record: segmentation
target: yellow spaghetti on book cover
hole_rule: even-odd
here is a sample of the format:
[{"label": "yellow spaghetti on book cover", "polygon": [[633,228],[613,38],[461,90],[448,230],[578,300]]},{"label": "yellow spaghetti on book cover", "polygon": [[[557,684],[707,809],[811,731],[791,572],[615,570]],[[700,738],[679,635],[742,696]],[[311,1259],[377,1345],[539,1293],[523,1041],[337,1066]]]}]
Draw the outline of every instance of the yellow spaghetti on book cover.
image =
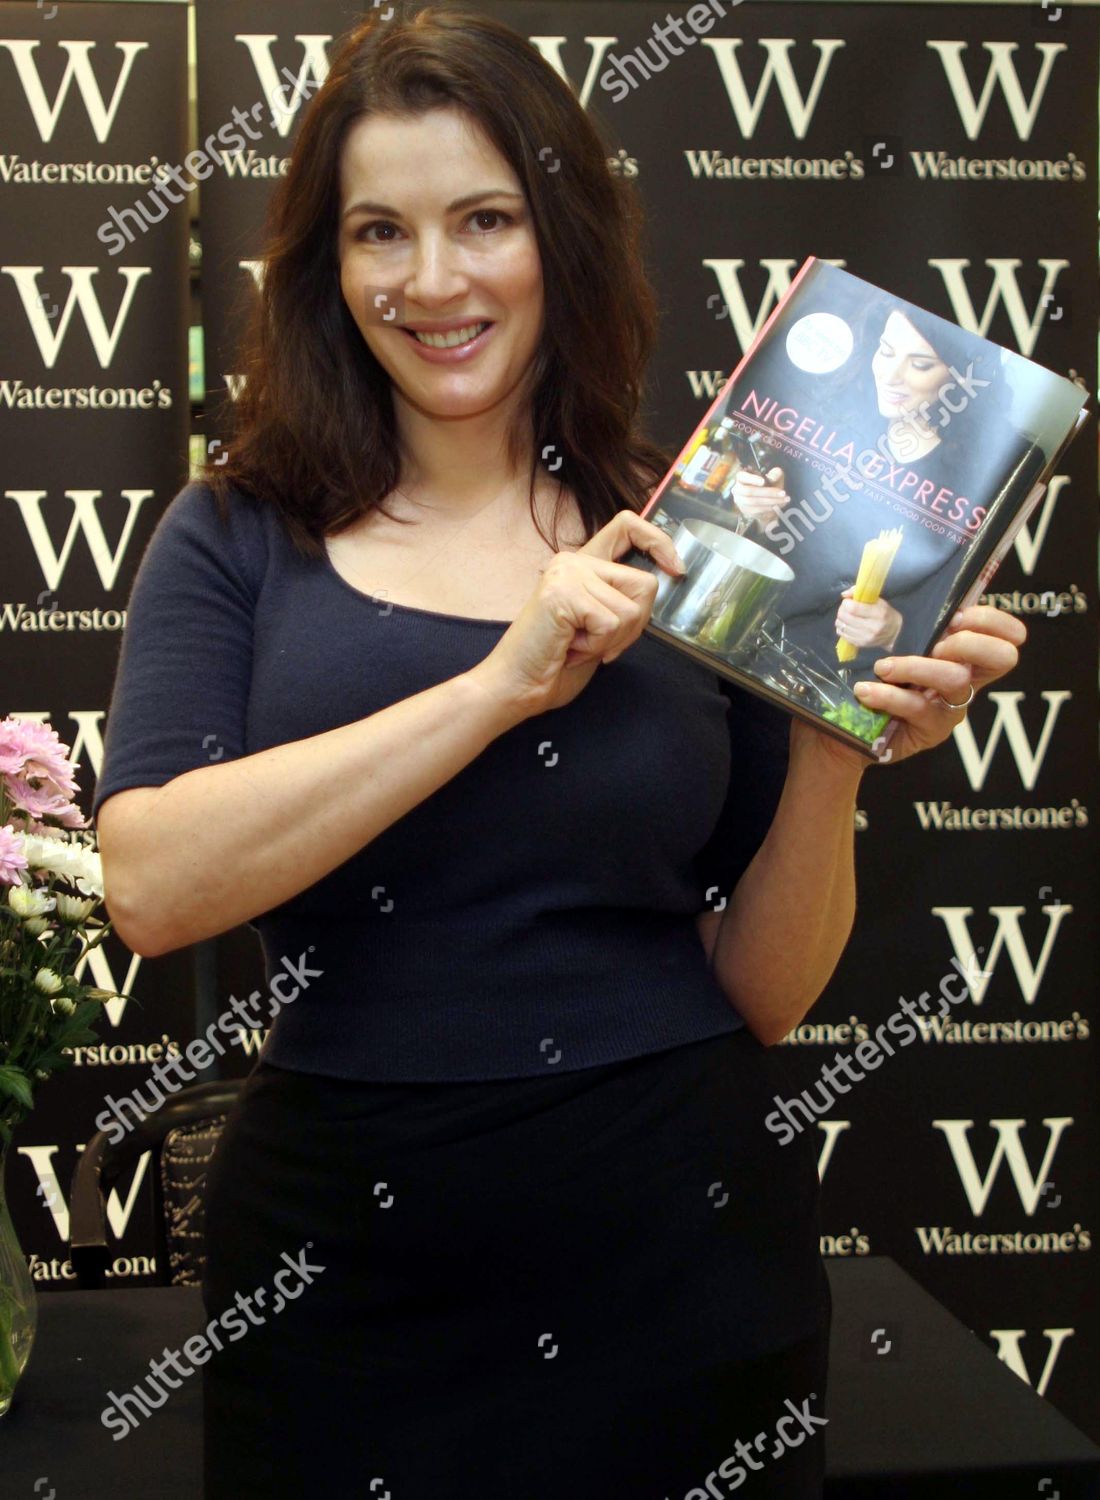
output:
[{"label": "yellow spaghetti on book cover", "polygon": [[[902,527],[881,531],[877,538],[871,538],[864,545],[858,573],[852,596],[855,602],[870,604],[877,602],[882,591],[888,571],[902,539]],[[845,662],[853,660],[858,654],[858,648],[850,641],[842,638],[837,641],[836,650],[838,661]]]}]

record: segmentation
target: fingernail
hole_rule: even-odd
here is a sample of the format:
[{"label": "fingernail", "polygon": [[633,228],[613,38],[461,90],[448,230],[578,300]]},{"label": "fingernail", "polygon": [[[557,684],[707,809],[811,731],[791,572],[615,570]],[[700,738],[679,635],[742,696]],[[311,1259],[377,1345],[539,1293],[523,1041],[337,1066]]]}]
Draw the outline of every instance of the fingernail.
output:
[{"label": "fingernail", "polygon": [[671,560],[674,568],[681,574],[686,574],[687,569],[685,565],[679,557],[674,553]]},{"label": "fingernail", "polygon": [[962,618],[961,612],[957,612],[952,618],[950,622],[951,626],[957,627],[961,624]]},{"label": "fingernail", "polygon": [[892,668],[894,664],[894,659],[889,657],[878,659],[874,664],[874,670],[881,672],[889,672]]},{"label": "fingernail", "polygon": [[864,682],[857,682],[854,686],[853,691],[858,698],[864,698],[870,690],[875,684]]}]

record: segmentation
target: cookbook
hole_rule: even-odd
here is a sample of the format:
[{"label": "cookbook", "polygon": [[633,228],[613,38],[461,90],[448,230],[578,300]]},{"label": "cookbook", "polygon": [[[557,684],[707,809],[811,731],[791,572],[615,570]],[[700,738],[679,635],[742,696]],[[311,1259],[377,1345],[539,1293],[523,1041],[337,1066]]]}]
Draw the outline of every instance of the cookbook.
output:
[{"label": "cookbook", "polygon": [[688,572],[676,579],[635,547],[619,560],[655,572],[660,580],[647,631],[714,668],[715,672],[818,726],[873,759],[884,758],[897,721],[860,703],[852,685],[873,678],[873,661],[888,655],[928,655],[955,612],[983,594],[1018,530],[1034,511],[1062,454],[1087,417],[1085,387],[812,255],[805,261],[640,515],[668,533]]}]

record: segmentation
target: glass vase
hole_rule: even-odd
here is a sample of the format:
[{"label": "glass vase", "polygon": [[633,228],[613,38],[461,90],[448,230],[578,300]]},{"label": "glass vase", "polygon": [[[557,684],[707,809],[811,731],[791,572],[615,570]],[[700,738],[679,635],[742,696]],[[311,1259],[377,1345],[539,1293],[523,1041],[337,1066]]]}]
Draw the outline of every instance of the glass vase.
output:
[{"label": "glass vase", "polygon": [[29,1360],[37,1325],[37,1296],[32,1275],[18,1241],[9,1210],[7,1190],[7,1161],[10,1150],[9,1144],[0,1144],[0,1417],[9,1410],[16,1386]]}]

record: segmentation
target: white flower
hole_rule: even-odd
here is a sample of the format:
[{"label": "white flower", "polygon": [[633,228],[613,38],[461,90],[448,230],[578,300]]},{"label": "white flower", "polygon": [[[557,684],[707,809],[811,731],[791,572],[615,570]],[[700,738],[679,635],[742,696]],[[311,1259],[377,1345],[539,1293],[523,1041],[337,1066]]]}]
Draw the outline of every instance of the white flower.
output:
[{"label": "white flower", "polygon": [[24,928],[32,937],[39,937],[48,932],[52,932],[51,924],[46,917],[32,917],[24,921]]},{"label": "white flower", "polygon": [[24,839],[24,853],[30,869],[41,869],[57,874],[76,886],[82,895],[103,898],[103,888],[101,858],[98,853],[81,842],[29,833]]},{"label": "white flower", "polygon": [[21,918],[40,917],[53,910],[56,902],[47,889],[21,885],[12,885],[8,892],[8,905]]},{"label": "white flower", "polygon": [[62,987],[63,982],[60,976],[51,969],[44,967],[38,970],[35,977],[35,984],[44,994],[55,995]]},{"label": "white flower", "polygon": [[62,921],[74,925],[83,923],[94,909],[97,903],[94,899],[80,898],[59,891],[55,892],[57,906],[57,913]]},{"label": "white flower", "polygon": [[55,1014],[67,1016],[72,1015],[75,1011],[75,1004],[71,999],[65,996],[58,996],[50,1000],[51,1008]]}]

